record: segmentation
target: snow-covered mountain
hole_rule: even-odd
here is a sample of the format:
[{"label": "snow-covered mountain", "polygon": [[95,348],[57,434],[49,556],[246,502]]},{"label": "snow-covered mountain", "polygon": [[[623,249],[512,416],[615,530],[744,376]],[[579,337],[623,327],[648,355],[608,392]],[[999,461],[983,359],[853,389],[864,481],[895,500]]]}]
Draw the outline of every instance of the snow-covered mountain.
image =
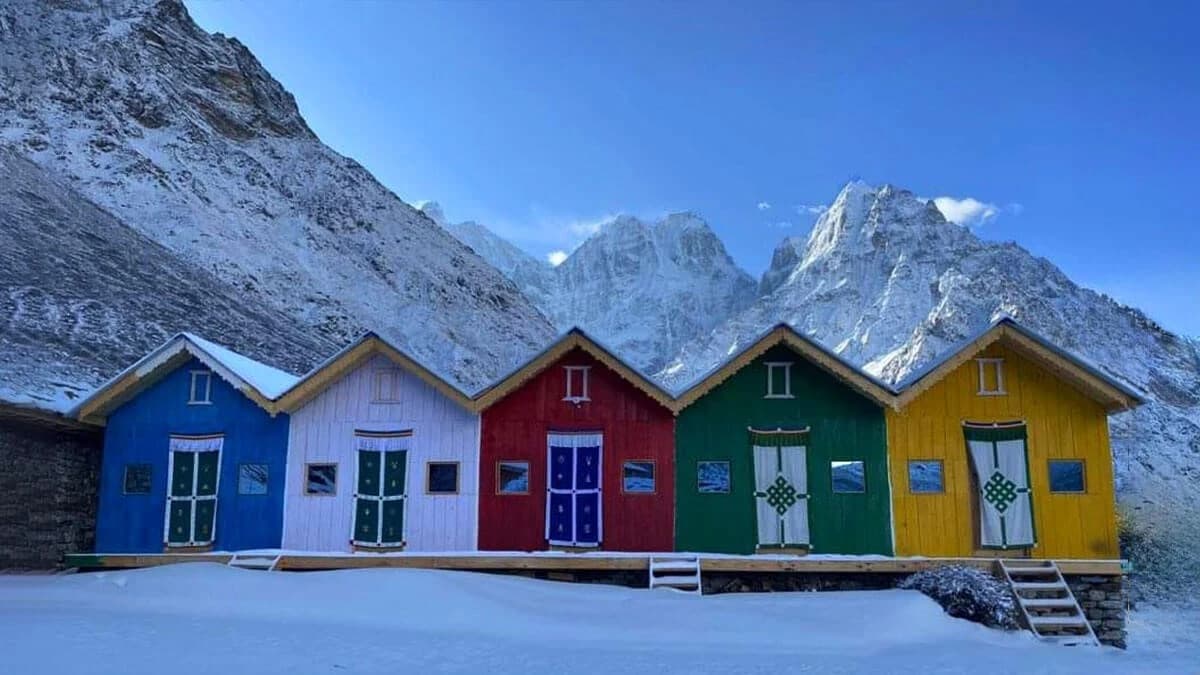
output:
[{"label": "snow-covered mountain", "polygon": [[1082,355],[1150,394],[1151,404],[1112,419],[1118,490],[1129,527],[1126,538],[1150,573],[1164,579],[1184,577],[1171,571],[1190,568],[1193,579],[1200,557],[1185,548],[1200,537],[1200,350],[1196,344],[1166,331],[1138,311],[1072,282],[1056,266],[1013,243],[984,242],[966,228],[948,222],[935,206],[900,188],[851,183],[843,189],[806,239],[789,238],[778,247],[760,285],[761,295],[750,307],[687,347],[659,374],[666,383],[677,386],[691,380],[777,322],[785,320],[886,380],[896,381],[987,325],[999,313],[1006,312],[1070,351]]},{"label": "snow-covered mountain", "polygon": [[0,148],[0,400],[61,412],[73,406],[92,387],[134,361],[178,331],[189,330],[294,373],[303,373],[338,347],[314,329],[222,282],[210,273],[184,261],[83,197],[67,184],[11,150]]},{"label": "snow-covered mountain", "polygon": [[378,183],[363,167],[325,146],[306,125],[292,97],[238,40],[200,30],[179,0],[79,0],[48,2],[0,0],[0,140],[66,180],[82,194],[149,238],[269,306],[300,319],[340,342],[365,328],[376,329],[469,388],[481,385],[551,338],[555,330],[513,284],[451,236]]},{"label": "snow-covered mountain", "polygon": [[653,372],[678,349],[749,305],[755,295],[755,281],[734,263],[721,242],[704,220],[694,213],[674,213],[652,223],[628,215],[611,219],[555,268],[531,256],[475,222],[448,224],[435,202],[421,206],[428,214],[517,284],[562,331],[578,325],[604,341],[634,365]]}]

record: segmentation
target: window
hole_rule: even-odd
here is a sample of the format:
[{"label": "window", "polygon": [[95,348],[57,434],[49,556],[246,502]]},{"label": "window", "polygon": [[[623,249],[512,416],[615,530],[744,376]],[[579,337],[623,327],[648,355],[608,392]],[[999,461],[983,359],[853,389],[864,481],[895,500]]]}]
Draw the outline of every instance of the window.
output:
[{"label": "window", "polygon": [[240,464],[238,476],[238,495],[265,495],[268,491],[268,464]]},{"label": "window", "polygon": [[767,386],[765,398],[793,398],[790,386],[791,379],[790,372],[792,362],[767,362]]},{"label": "window", "polygon": [[1003,359],[995,358],[976,359],[978,370],[979,388],[978,395],[1005,395],[1003,368]]},{"label": "window", "polygon": [[564,366],[566,382],[566,392],[563,400],[575,403],[585,401],[589,401],[589,380],[590,366]]},{"label": "window", "polygon": [[402,375],[398,368],[383,368],[375,371],[375,386],[373,402],[386,403],[394,403],[400,401],[400,384]]},{"label": "window", "polygon": [[650,460],[634,460],[623,462],[622,471],[622,491],[628,493],[653,494],[655,490],[655,462]]},{"label": "window", "polygon": [[459,490],[459,462],[427,462],[427,484],[426,493],[431,494],[457,494]]},{"label": "window", "polygon": [[529,494],[529,476],[530,466],[528,461],[503,461],[498,462],[497,481],[497,493],[502,495]]},{"label": "window", "polygon": [[211,371],[191,371],[190,387],[188,405],[206,404],[211,404]]},{"label": "window", "polygon": [[698,461],[697,466],[697,489],[700,494],[726,494],[730,492],[731,485],[730,462],[726,461]]},{"label": "window", "polygon": [[337,464],[306,464],[306,473],[305,494],[313,496],[331,496],[336,494],[337,474]]},{"label": "window", "polygon": [[941,460],[909,460],[908,465],[908,475],[910,492],[916,494],[928,494],[944,492],[943,464]]},{"label": "window", "polygon": [[127,495],[147,495],[151,493],[152,464],[125,464],[123,487],[123,493]]},{"label": "window", "polygon": [[862,460],[851,460],[849,461],[831,461],[831,467],[833,492],[839,494],[853,494],[866,492],[865,464]]},{"label": "window", "polygon": [[1084,493],[1086,489],[1084,461],[1080,460],[1049,460],[1049,469],[1050,491],[1056,493]]}]

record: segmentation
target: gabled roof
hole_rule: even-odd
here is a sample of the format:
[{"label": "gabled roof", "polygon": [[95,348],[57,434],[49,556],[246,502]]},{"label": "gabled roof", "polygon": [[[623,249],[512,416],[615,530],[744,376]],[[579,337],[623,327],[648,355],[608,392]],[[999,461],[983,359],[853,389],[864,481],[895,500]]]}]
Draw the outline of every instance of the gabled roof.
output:
[{"label": "gabled roof", "polygon": [[102,424],[112,411],[167,375],[177,367],[193,358],[197,359],[228,383],[272,415],[277,411],[273,401],[297,380],[296,376],[253,360],[226,348],[189,333],[179,333],[99,387],[72,410],[71,416],[86,422]]},{"label": "gabled roof", "polygon": [[1146,402],[1146,395],[1084,359],[1063,349],[1008,316],[1001,316],[983,330],[960,343],[939,358],[909,375],[897,385],[899,406],[903,407],[958,367],[971,359],[993,343],[1002,342],[1038,365],[1050,371],[1105,407],[1109,413],[1132,409]]},{"label": "gabled roof", "polygon": [[376,355],[384,355],[405,370],[414,375],[463,407],[474,411],[473,401],[470,396],[430,369],[421,364],[418,360],[374,332],[368,332],[300,378],[278,399],[277,406],[280,411],[293,412],[314,398],[334,383]]},{"label": "gabled roof", "polygon": [[623,361],[611,351],[585,333],[582,329],[575,327],[566,332],[538,354],[476,395],[475,400],[476,410],[483,411],[551,366],[571,350],[580,348],[664,407],[673,410],[673,400],[670,394],[642,372]]},{"label": "gabled roof", "polygon": [[862,371],[816,341],[800,333],[786,323],[779,323],[760,336],[746,347],[680,391],[675,400],[675,411],[684,409],[748,365],[775,345],[784,344],[813,363],[863,395],[884,407],[895,407],[895,392],[890,386]]}]

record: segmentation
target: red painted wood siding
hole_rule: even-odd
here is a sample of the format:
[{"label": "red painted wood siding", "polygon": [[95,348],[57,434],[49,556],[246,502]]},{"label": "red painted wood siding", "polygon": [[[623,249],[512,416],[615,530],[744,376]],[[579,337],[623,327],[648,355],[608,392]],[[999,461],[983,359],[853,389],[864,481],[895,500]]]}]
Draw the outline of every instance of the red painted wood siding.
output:
[{"label": "red painted wood siding", "polygon": [[[674,417],[671,412],[578,348],[482,413],[479,538],[480,550],[546,550],[545,532],[547,433],[559,431],[587,431],[603,433],[602,501],[603,535],[600,549],[615,551],[671,551],[673,547],[674,513]],[[626,460],[651,460],[655,462],[655,494],[623,494],[621,468]],[[500,460],[528,461],[530,465],[529,495],[501,495],[497,493],[497,469]],[[589,402],[574,404],[565,401],[565,365],[590,365]]]}]

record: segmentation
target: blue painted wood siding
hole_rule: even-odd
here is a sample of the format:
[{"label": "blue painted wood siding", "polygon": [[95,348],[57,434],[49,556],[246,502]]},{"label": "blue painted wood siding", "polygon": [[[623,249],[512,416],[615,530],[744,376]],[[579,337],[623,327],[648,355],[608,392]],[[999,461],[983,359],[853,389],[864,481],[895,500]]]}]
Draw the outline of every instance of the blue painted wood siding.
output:
[{"label": "blue painted wood siding", "polygon": [[[207,370],[200,362],[194,360],[183,365],[117,409],[107,420],[101,473],[95,550],[102,553],[162,552],[169,461],[169,439],[171,435],[225,434],[221,458],[214,550],[235,550],[280,547],[281,540],[289,421],[286,413],[273,417],[216,375],[212,375],[211,405],[189,405],[192,370]],[[268,468],[268,489],[266,495],[238,495],[239,464],[266,464]],[[124,472],[127,464],[149,464],[152,468],[151,493],[146,495],[124,495]]]}]

